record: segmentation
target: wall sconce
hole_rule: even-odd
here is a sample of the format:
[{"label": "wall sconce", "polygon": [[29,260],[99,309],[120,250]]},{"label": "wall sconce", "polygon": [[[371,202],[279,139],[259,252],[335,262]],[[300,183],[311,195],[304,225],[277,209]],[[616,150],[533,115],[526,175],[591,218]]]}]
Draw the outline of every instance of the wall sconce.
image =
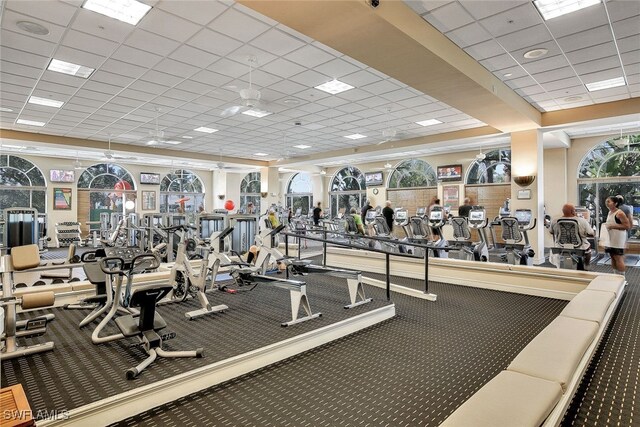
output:
[{"label": "wall sconce", "polygon": [[517,176],[513,179],[515,183],[521,187],[526,187],[530,185],[534,182],[535,178],[535,175],[529,175],[525,176]]},{"label": "wall sconce", "polygon": [[225,194],[221,194],[217,195],[217,196],[219,200],[223,200],[225,198]]},{"label": "wall sconce", "polygon": [[260,194],[262,198],[266,198],[268,196],[268,192],[261,192]]}]

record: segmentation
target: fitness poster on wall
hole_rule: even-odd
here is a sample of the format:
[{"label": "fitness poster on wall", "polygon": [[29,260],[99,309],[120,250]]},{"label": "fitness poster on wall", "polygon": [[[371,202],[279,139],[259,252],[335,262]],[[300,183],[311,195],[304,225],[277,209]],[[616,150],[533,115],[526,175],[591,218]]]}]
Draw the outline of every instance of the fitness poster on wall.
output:
[{"label": "fitness poster on wall", "polygon": [[53,191],[54,198],[53,207],[54,210],[71,210],[72,196],[72,188],[54,188]]}]

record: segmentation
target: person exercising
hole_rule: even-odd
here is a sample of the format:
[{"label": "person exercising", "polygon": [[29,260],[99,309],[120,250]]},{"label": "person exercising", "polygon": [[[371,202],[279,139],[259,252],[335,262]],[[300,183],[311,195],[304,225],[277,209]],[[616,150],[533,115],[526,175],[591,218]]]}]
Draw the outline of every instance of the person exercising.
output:
[{"label": "person exercising", "polygon": [[322,215],[322,213],[321,202],[318,202],[316,207],[313,210],[313,221],[315,226],[319,226],[319,222]]},{"label": "person exercising", "polygon": [[394,211],[391,207],[391,201],[387,200],[385,203],[385,206],[382,210],[382,214],[384,217],[390,231],[394,230],[393,229],[394,215]]},{"label": "person exercising", "polygon": [[464,203],[463,205],[459,207],[458,214],[461,217],[469,218],[469,213],[472,209],[471,200],[468,196],[464,199]]},{"label": "person exercising", "polygon": [[583,242],[579,249],[585,250],[584,261],[585,270],[589,265],[591,257],[590,244],[587,238],[590,237],[594,237],[595,234],[589,223],[584,218],[576,216],[576,210],[574,204],[568,203],[562,206],[563,216],[551,222],[551,233],[554,235],[559,235],[560,231],[557,226],[558,219],[569,218],[577,221],[579,234]]},{"label": "person exercising", "polygon": [[609,196],[605,202],[609,210],[608,216],[605,224],[609,234],[609,246],[605,246],[605,252],[611,256],[611,264],[615,274],[625,275],[624,251],[627,237],[627,230],[630,228],[628,219],[625,213],[619,207],[622,203],[620,199],[616,196]]},{"label": "person exercising", "polygon": [[362,220],[361,216],[357,213],[356,207],[352,207],[350,210],[350,214],[354,219],[357,229],[359,234],[363,235],[365,234]]}]

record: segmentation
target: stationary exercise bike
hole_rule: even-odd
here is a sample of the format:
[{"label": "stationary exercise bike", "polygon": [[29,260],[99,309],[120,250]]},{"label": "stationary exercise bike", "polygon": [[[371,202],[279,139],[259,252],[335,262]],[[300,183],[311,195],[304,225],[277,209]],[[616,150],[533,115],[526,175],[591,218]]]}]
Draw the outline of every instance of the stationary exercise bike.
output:
[{"label": "stationary exercise bike", "polygon": [[[185,313],[186,316],[189,320],[209,314],[221,312],[229,308],[223,304],[212,307],[206,295],[207,280],[209,272],[209,268],[210,248],[201,245],[200,267],[198,271],[195,270],[187,254],[187,247],[191,240],[182,238],[178,245],[176,259],[171,270],[169,279],[169,283],[172,287],[169,300],[181,302],[191,297],[199,301],[202,308]],[[187,226],[180,225],[171,228],[184,231]],[[214,276],[212,282],[216,280]]]}]

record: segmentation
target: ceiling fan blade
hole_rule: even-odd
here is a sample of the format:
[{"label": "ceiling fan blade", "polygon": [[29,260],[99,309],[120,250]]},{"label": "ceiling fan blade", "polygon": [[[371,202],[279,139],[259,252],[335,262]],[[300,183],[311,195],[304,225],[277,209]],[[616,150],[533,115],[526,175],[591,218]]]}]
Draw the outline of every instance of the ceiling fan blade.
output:
[{"label": "ceiling fan blade", "polygon": [[230,117],[238,113],[241,109],[245,108],[243,106],[235,105],[234,106],[228,107],[221,112],[220,116],[224,118]]}]

